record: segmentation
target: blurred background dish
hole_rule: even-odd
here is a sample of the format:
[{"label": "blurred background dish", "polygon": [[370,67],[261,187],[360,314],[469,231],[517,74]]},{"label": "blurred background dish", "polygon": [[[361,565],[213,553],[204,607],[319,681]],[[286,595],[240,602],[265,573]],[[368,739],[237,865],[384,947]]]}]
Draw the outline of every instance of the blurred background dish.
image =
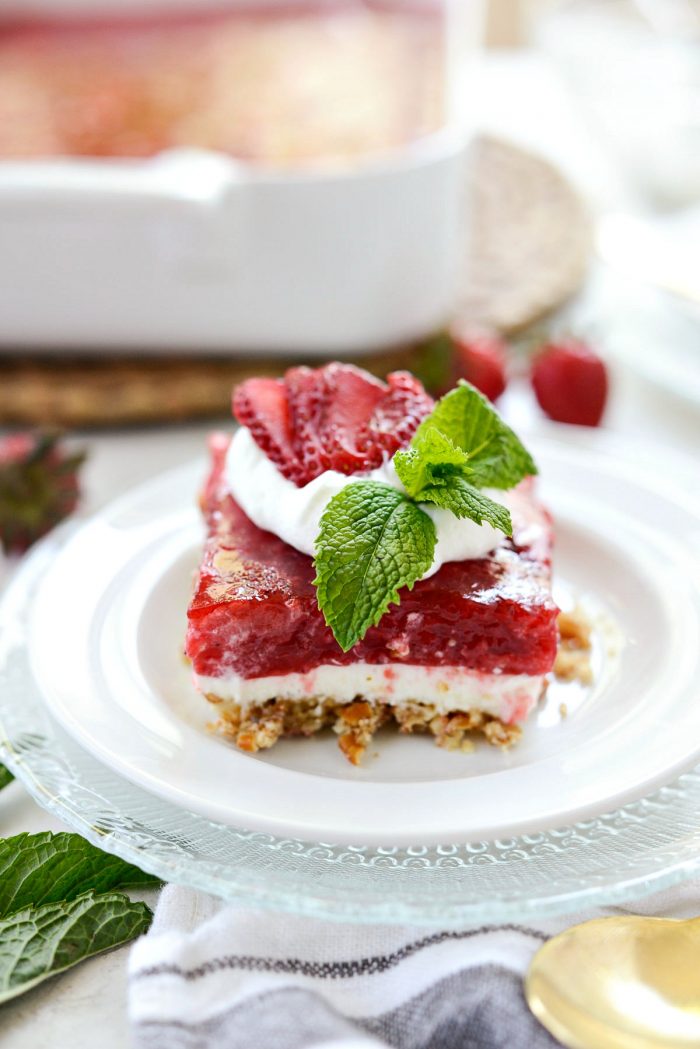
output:
[{"label": "blurred background dish", "polygon": [[243,350],[318,355],[360,352],[426,336],[448,318],[453,307],[462,244],[463,168],[476,101],[467,90],[472,55],[478,43],[482,0],[424,0],[406,5],[395,0],[319,0],[302,4],[288,0],[230,0],[217,9],[128,5],[130,9],[51,7],[51,14],[18,17],[18,2],[8,9],[0,33],[0,232],[4,248],[0,261],[0,339],[6,347],[230,352]]},{"label": "blurred background dish", "polygon": [[[581,198],[551,163],[500,139],[481,135],[472,143],[468,179],[462,190],[470,195],[472,220],[454,313],[471,323],[512,333],[528,326],[568,300],[584,281],[591,251],[591,222]],[[231,386],[252,375],[281,373],[289,361],[278,353],[261,357],[243,353],[145,356],[139,354],[43,355],[0,352],[0,422],[13,424],[32,423],[74,427],[174,420],[229,414]],[[356,361],[381,376],[398,367],[421,368],[426,349],[420,342],[358,356]],[[311,359],[308,351],[296,356]]]}]

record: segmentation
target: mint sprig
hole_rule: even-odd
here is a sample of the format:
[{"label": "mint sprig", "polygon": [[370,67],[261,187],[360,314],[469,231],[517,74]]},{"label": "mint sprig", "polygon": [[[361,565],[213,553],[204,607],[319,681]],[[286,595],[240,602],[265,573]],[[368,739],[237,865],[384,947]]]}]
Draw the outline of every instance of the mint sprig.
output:
[{"label": "mint sprig", "polygon": [[447,486],[453,477],[463,476],[469,465],[469,457],[467,453],[455,445],[445,433],[436,427],[426,427],[421,433],[417,432],[407,449],[398,451],[393,458],[393,464],[402,483],[411,497],[415,499],[422,491],[431,486]]},{"label": "mint sprig", "polygon": [[461,380],[460,385],[449,391],[422,422],[405,451],[396,452],[394,464],[403,484],[413,497],[420,499],[420,487],[416,489],[416,481],[420,479],[416,464],[422,463],[424,471],[430,470],[446,477],[456,474],[462,476],[477,488],[512,488],[525,477],[537,472],[532,456],[486,398],[476,388]]},{"label": "mint sprig", "polygon": [[412,501],[397,489],[380,482],[362,481],[348,485],[330,501],[322,517],[315,558],[317,596],[320,609],[343,651],[347,651],[363,637],[369,627],[378,623],[392,602],[399,602],[399,588],[409,588],[428,571],[433,561],[436,534],[433,520]]},{"label": "mint sprig", "polygon": [[461,477],[452,477],[447,485],[439,486],[429,486],[422,489],[420,495],[420,501],[429,502],[451,512],[456,518],[469,519],[480,525],[485,522],[508,536],[512,536],[512,522],[509,510],[501,504],[491,499],[476,487]]},{"label": "mint sprig", "polygon": [[512,535],[512,521],[507,509],[478,489],[486,487],[501,489],[511,488],[526,476],[537,473],[535,463],[516,435],[500,418],[489,401],[472,386],[463,381],[440,400],[433,411],[420,425],[407,449],[395,453],[394,464],[397,474],[411,497],[419,502],[429,502],[448,510],[460,518],[468,518],[480,525],[485,521],[508,536]]},{"label": "mint sprig", "polygon": [[[532,458],[512,429],[505,424],[492,405],[476,388],[461,379],[458,386],[442,398],[436,405],[432,413],[421,423],[409,446],[424,455],[430,447],[431,435],[436,431],[450,441],[452,445],[466,455],[465,477],[477,487],[489,487],[499,489],[510,489],[526,476],[536,475],[537,468]],[[404,452],[398,452],[395,458],[396,469],[402,479],[399,464]]]},{"label": "mint sprig", "polygon": [[325,508],[315,549],[317,600],[325,619],[344,652],[363,638],[369,627],[378,623],[392,602],[399,603],[399,589],[412,587],[432,566],[436,537],[434,522],[417,504],[431,504],[480,525],[486,523],[510,537],[513,525],[507,508],[484,493],[481,488],[509,489],[537,471],[535,463],[514,432],[502,421],[491,404],[471,385],[463,381],[438,402],[430,415],[421,423],[407,448],[396,453],[392,463],[407,494],[380,482],[360,481],[347,485]]}]

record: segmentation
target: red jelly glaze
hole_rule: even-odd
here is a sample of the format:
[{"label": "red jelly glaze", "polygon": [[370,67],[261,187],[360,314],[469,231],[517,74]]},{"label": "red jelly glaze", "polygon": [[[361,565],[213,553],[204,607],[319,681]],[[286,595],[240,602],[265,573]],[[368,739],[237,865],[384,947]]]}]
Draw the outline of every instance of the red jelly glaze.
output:
[{"label": "red jelly glaze", "polygon": [[401,593],[401,601],[347,653],[342,652],[317,607],[312,559],[291,547],[277,537],[256,527],[226,490],[221,475],[229,437],[218,434],[211,441],[213,467],[201,500],[210,531],[196,588],[189,610],[186,650],[198,675],[216,677],[233,672],[247,678],[307,672],[321,664],[390,663],[462,667],[485,673],[544,674],[552,668],[557,646],[557,608],[550,595],[552,529],[548,514],[534,500],[531,481],[521,483],[514,517],[514,537],[484,559],[447,563],[434,576]]}]

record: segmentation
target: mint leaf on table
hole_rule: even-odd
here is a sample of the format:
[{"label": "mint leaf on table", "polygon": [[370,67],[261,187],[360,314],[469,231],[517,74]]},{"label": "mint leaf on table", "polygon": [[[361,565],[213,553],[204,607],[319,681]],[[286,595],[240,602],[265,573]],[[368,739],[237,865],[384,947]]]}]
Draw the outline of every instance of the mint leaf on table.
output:
[{"label": "mint leaf on table", "polygon": [[47,832],[33,835],[23,834],[0,840],[0,1003],[34,986],[42,980],[102,951],[119,946],[146,931],[153,916],[144,903],[132,903],[126,895],[112,890],[119,888],[156,887],[160,881],[117,857],[105,853],[76,834]]},{"label": "mint leaf on table", "polygon": [[12,774],[4,765],[0,765],[0,790],[12,782],[14,778]]},{"label": "mint leaf on table", "polygon": [[376,481],[361,481],[348,485],[330,501],[322,516],[315,557],[317,596],[319,607],[341,648],[346,652],[362,638],[369,627],[378,623],[392,602],[399,603],[399,588],[413,586],[432,566],[436,537],[435,527],[429,516],[401,492],[390,486]]},{"label": "mint leaf on table", "polygon": [[[476,388],[462,380],[459,385],[440,400],[431,413],[420,425],[409,446],[424,457],[433,438],[430,431],[437,431],[457,449],[466,454],[465,476],[474,486],[509,489],[525,477],[537,473],[537,468],[532,458],[513,431],[502,420],[492,405]],[[404,484],[399,457],[405,453],[397,453],[395,465],[400,478]]]},{"label": "mint leaf on table", "polygon": [[146,931],[152,918],[149,908],[144,903],[133,903],[120,893],[96,894],[89,892],[72,900],[19,910],[0,920],[0,1004],[35,986],[43,980],[105,950],[119,946]]},{"label": "mint leaf on table", "polygon": [[0,840],[0,917],[25,907],[69,900],[88,891],[100,892],[137,887],[157,887],[161,882],[118,857],[103,852],[78,835],[67,833],[54,834],[46,832],[32,835],[26,833]]},{"label": "mint leaf on table", "polygon": [[512,535],[512,522],[510,514],[506,507],[490,498],[477,488],[461,477],[453,477],[446,484],[429,486],[421,489],[420,500],[430,502],[453,513],[457,518],[468,518],[480,525],[485,522],[509,536]]}]

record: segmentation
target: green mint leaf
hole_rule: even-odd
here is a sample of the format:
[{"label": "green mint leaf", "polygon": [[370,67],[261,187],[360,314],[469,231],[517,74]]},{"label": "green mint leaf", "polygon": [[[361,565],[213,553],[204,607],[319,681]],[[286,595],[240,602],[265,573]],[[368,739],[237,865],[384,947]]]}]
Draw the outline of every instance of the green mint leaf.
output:
[{"label": "green mint leaf", "polygon": [[152,887],[159,885],[159,880],[117,857],[105,853],[76,834],[47,832],[33,835],[23,834],[0,840],[0,918],[23,908],[70,900],[90,890],[98,893],[139,886]]},{"label": "green mint leaf", "polygon": [[153,915],[145,904],[131,902],[127,897],[117,893],[100,894],[87,893],[69,902],[52,903],[20,910],[0,920],[0,1003],[15,997],[49,977],[101,952],[121,945],[146,931]]},{"label": "green mint leaf", "polygon": [[537,467],[515,433],[502,421],[490,402],[471,385],[463,381],[439,401],[432,412],[421,424],[411,442],[411,447],[420,448],[431,429],[437,430],[455,446],[468,455],[468,480],[477,487],[511,488],[525,477],[537,473]]},{"label": "green mint leaf", "polygon": [[381,482],[361,481],[348,485],[330,501],[324,512],[316,545],[315,568],[318,605],[341,648],[346,652],[362,638],[370,626],[377,624],[392,602],[399,603],[399,588],[412,586],[432,565],[436,538],[435,527],[430,517],[398,490]]},{"label": "green mint leaf", "polygon": [[454,477],[447,484],[440,486],[429,486],[423,489],[420,496],[421,500],[430,502],[453,513],[457,518],[468,518],[481,525],[484,521],[508,536],[512,535],[512,521],[508,509],[490,498],[473,485],[460,477]]},{"label": "green mint leaf", "polygon": [[468,466],[469,462],[468,454],[458,447],[443,433],[435,427],[420,428],[407,449],[396,452],[393,459],[393,464],[399,478],[411,497],[418,498],[425,486],[446,484],[451,477],[461,475]]},{"label": "green mint leaf", "polygon": [[14,778],[11,772],[4,766],[0,764],[0,789],[1,789],[8,785]]}]

